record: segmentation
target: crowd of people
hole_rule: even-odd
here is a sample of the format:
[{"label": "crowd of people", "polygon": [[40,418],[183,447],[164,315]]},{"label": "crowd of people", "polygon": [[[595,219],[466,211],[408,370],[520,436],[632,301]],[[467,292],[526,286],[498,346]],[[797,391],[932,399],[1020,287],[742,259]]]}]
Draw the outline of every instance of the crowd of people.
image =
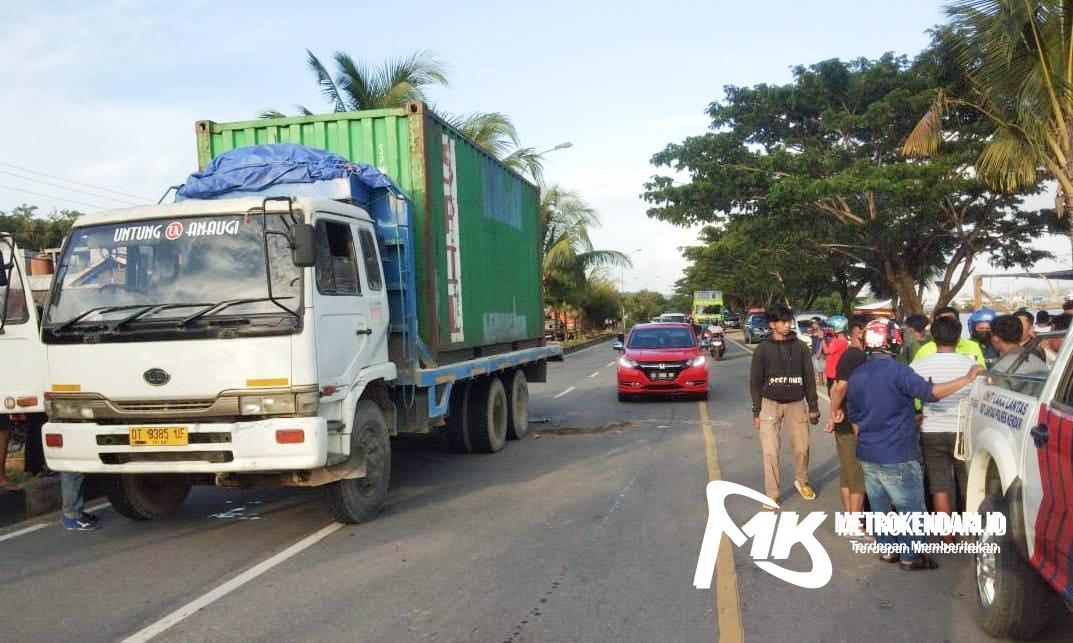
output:
[{"label": "crowd of people", "polygon": [[[826,387],[831,404],[825,431],[833,434],[840,466],[841,505],[845,512],[862,512],[867,504],[873,512],[924,512],[928,493],[933,511],[949,513],[964,510],[967,468],[956,452],[959,422],[964,415],[971,382],[986,368],[1015,373],[1047,372],[1056,359],[1064,336],[1047,337],[1028,347],[1038,333],[1067,330],[1073,317],[1073,301],[1068,301],[1060,315],[1023,311],[1000,315],[989,309],[976,310],[968,319],[968,337],[964,337],[959,312],[953,307],[936,308],[931,318],[916,313],[899,322],[883,317],[861,315],[814,318],[806,337],[797,337],[794,313],[787,306],[777,305],[766,311],[773,334],[753,353],[750,377],[753,423],[760,437],[765,494],[777,503],[780,499],[779,448],[782,427],[789,435],[794,462],[794,488],[805,501],[817,497],[809,482],[809,423],[819,423],[818,388]],[[938,568],[936,561],[916,551],[914,536],[870,535],[862,531],[849,536],[876,540],[882,560],[912,571]]]}]

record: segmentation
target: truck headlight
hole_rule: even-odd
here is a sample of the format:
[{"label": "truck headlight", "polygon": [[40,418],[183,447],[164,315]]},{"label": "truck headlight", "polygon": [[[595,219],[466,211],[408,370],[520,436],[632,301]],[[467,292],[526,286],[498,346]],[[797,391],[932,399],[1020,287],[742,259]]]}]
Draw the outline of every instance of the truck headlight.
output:
[{"label": "truck headlight", "polygon": [[46,408],[47,415],[59,419],[94,419],[93,403],[92,400],[74,400],[53,398],[46,403],[48,408]]},{"label": "truck headlight", "polygon": [[261,395],[239,396],[240,411],[241,415],[267,415],[294,414],[296,407],[295,394],[280,394],[278,395]]}]

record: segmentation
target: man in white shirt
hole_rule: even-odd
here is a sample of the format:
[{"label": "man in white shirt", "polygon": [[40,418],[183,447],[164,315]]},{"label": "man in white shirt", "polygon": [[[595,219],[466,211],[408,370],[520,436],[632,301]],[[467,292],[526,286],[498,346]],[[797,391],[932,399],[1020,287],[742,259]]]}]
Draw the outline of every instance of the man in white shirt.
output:
[{"label": "man in white shirt", "polygon": [[[966,386],[957,392],[936,402],[924,404],[921,442],[929,488],[935,510],[949,514],[953,512],[953,486],[956,481],[959,499],[964,502],[967,477],[966,464],[953,457],[958,430],[958,413],[960,402],[969,396],[972,387]],[[961,333],[961,323],[956,319],[942,317],[933,321],[931,333],[937,348],[936,353],[912,362],[911,368],[924,378],[935,384],[942,384],[962,377],[975,363],[974,357],[954,352]]]}]

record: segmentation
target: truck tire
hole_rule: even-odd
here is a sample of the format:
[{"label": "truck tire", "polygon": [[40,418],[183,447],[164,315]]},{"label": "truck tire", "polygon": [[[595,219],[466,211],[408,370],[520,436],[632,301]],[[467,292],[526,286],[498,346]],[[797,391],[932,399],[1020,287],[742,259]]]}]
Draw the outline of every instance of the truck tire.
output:
[{"label": "truck tire", "polygon": [[340,480],[325,486],[323,499],[328,512],[336,521],[349,524],[366,522],[376,516],[383,504],[389,486],[391,465],[391,453],[388,429],[381,409],[375,402],[364,400],[358,403],[351,438],[352,454],[361,449],[365,456],[366,477]]},{"label": "truck tire", "polygon": [[497,377],[483,377],[470,385],[467,419],[467,433],[472,451],[479,453],[492,453],[500,451],[505,445],[509,411],[506,393],[501,380]]},{"label": "truck tire", "polygon": [[[977,553],[976,558],[976,584],[981,614],[981,627],[992,637],[1028,640],[1038,637],[1048,625],[1056,600],[1055,593],[1030,564],[1020,557],[1007,529],[1007,534],[1000,536],[985,535],[979,538],[980,544],[993,543],[999,546],[999,552],[992,554]],[[1000,512],[1008,515],[1000,496],[992,495],[987,496],[980,505],[979,513]]]},{"label": "truck tire", "polygon": [[183,504],[191,489],[191,482],[185,475],[151,474],[122,474],[114,476],[107,488],[106,494],[111,505],[120,514],[132,520],[150,520],[168,517],[175,514]]},{"label": "truck tire", "polygon": [[508,408],[508,424],[506,434],[507,440],[519,440],[525,438],[529,432],[529,412],[528,408],[529,396],[526,376],[522,369],[516,369],[503,375],[503,382],[506,392]]},{"label": "truck tire", "polygon": [[469,453],[473,452],[468,433],[468,414],[470,391],[470,382],[458,382],[453,386],[446,427],[449,448],[456,453]]}]

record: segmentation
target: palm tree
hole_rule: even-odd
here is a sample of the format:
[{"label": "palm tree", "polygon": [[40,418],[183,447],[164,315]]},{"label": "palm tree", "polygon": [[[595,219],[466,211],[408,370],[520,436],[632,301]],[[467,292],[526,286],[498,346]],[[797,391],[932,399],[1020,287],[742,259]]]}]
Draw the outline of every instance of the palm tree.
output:
[{"label": "palm tree", "polygon": [[[334,76],[315,54],[307,49],[307,66],[315,77],[323,96],[333,112],[340,112],[403,107],[407,102],[418,100],[429,102],[426,90],[435,85],[447,86],[446,65],[430,51],[422,50],[374,65],[356,59],[344,52],[338,51],[332,56],[338,70]],[[476,112],[462,115],[441,114],[444,120],[476,144],[517,171],[528,174],[538,183],[542,177],[541,156],[532,148],[522,147],[515,126],[506,115],[496,112],[484,113]],[[265,109],[258,115],[262,118],[278,118],[286,116],[279,109]],[[312,115],[313,111],[302,105],[295,105],[296,111],[301,115]]]},{"label": "palm tree", "polygon": [[915,127],[902,149],[907,155],[924,156],[934,153],[943,139],[943,118],[958,108],[970,108],[982,114],[994,127],[994,134],[978,159],[975,170],[994,189],[1013,191],[1036,185],[1044,177],[1058,181],[1059,195],[1055,202],[1060,216],[1066,214],[1072,239],[1073,235],[1073,176],[1073,4],[1056,0],[956,0],[945,8],[953,23],[937,33],[937,39],[951,47],[968,79],[967,95],[955,96],[940,88],[930,109]]},{"label": "palm tree", "polygon": [[590,280],[608,268],[632,265],[628,257],[619,251],[595,249],[589,234],[589,228],[599,225],[599,215],[579,194],[556,185],[545,186],[541,198],[539,217],[541,245],[542,279],[546,298],[556,310],[578,306],[590,286]]}]

